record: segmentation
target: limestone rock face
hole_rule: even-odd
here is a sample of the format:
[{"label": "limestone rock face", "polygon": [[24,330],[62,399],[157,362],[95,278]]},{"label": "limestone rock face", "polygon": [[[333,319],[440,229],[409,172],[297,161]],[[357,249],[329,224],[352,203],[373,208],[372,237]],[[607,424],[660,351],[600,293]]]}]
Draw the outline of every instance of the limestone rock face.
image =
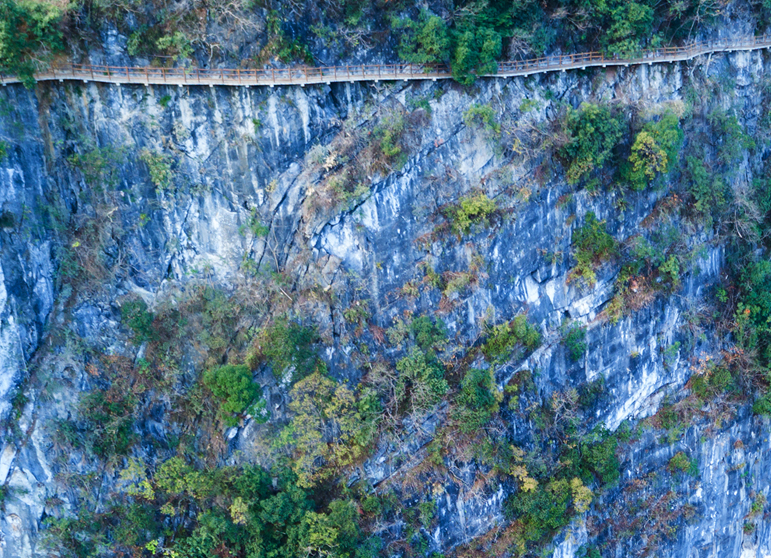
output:
[{"label": "limestone rock face", "polygon": [[[70,417],[91,380],[70,356],[73,339],[107,354],[140,358],[120,323],[120,300],[130,293],[153,305],[175,289],[202,278],[227,290],[241,282],[246,261],[257,273],[279,266],[299,284],[331,289],[348,304],[360,298],[353,283],[365,290],[373,323],[385,329],[407,309],[420,316],[443,305],[451,341],[461,347],[475,344],[486,322],[498,323],[522,312],[545,334],[542,346],[526,358],[498,368],[495,379],[500,389],[520,370],[532,370],[538,398],[604,378],[607,393],[594,418],[611,430],[654,414],[666,396],[681,390],[691,376],[693,362],[724,349],[707,322],[696,336],[686,334],[694,315],[726,266],[725,248],[704,231],[687,232],[695,256],[678,292],[657,299],[613,324],[602,316],[614,292],[617,267],[602,266],[591,288],[571,281],[571,233],[592,211],[618,240],[650,233],[644,223],[667,189],[634,193],[571,191],[557,162],[541,152],[509,158],[495,144],[517,138],[496,138],[464,122],[463,115],[472,105],[490,104],[525,135],[553,117],[557,100],[576,106],[586,99],[616,100],[645,111],[683,101],[694,68],[684,64],[626,68],[589,75],[570,73],[510,80],[482,79],[468,91],[449,83],[344,84],[299,88],[149,87],[88,84],[40,84],[35,92],[13,85],[0,90],[0,135],[12,145],[0,168],[0,214],[10,216],[0,229],[0,417],[8,427],[0,433],[0,484],[11,489],[0,519],[1,558],[47,556],[39,535],[45,518],[80,506],[56,480],[56,475],[89,471],[85,462],[53,462],[55,421]],[[762,557],[771,555],[771,527],[762,520],[749,535],[743,529],[754,495],[768,495],[771,462],[768,421],[739,408],[736,416],[710,432],[694,425],[675,444],[643,432],[623,459],[622,481],[664,469],[674,454],[685,449],[698,461],[699,481],[673,488],[691,512],[659,546],[660,556]],[[371,187],[352,201],[334,207],[318,202],[327,176],[313,154],[392,110],[414,107],[414,99],[426,99],[431,111],[417,108],[406,161],[371,176]],[[501,504],[512,488],[504,485],[483,493],[471,490],[481,471],[468,465],[453,471],[436,497],[438,523],[429,534],[433,550],[444,551],[482,535],[504,522]],[[572,558],[588,537],[610,544],[619,558],[639,551],[645,541],[619,538],[626,501],[621,489],[610,489],[591,512],[555,538],[553,557]],[[704,79],[728,76],[735,84],[732,100],[716,95],[715,107],[730,102],[741,107],[741,124],[753,131],[762,115],[759,91],[770,64],[764,52],[740,52],[716,57],[699,67]],[[383,442],[353,476],[376,485],[406,473],[420,462],[445,410],[440,408],[401,440]],[[508,200],[503,218],[454,242],[442,242],[431,235],[442,222],[440,208],[474,189]],[[330,342],[322,354],[335,378],[359,381],[363,364],[340,316],[309,302],[309,314]],[[400,295],[406,282],[422,280],[426,266],[455,278],[474,269],[473,285],[443,294],[433,289],[412,297]],[[259,426],[249,423],[226,436],[236,459],[259,458]],[[559,328],[570,321],[586,327],[587,352],[577,363],[568,359]],[[84,169],[72,157],[97,152],[110,161],[100,178],[108,187],[96,195]],[[166,416],[162,411],[142,422],[142,436],[164,436]],[[147,160],[163,153],[173,176],[159,185]],[[276,418],[285,413],[286,389],[277,384],[266,388]],[[38,368],[34,355],[47,342],[54,348],[46,360],[49,377],[29,381]],[[78,288],[79,273],[98,277],[99,292]],[[525,436],[529,421],[511,414],[510,433]],[[758,166],[745,159],[737,176],[750,183]],[[71,221],[86,231],[74,241],[60,227]],[[268,229],[264,236],[243,232],[255,219]],[[101,495],[114,488],[117,476],[104,472]],[[86,233],[93,222],[100,225],[98,238]],[[46,331],[69,330],[68,341]],[[520,111],[525,99],[535,102],[532,111]],[[117,271],[100,275],[103,266]]]}]

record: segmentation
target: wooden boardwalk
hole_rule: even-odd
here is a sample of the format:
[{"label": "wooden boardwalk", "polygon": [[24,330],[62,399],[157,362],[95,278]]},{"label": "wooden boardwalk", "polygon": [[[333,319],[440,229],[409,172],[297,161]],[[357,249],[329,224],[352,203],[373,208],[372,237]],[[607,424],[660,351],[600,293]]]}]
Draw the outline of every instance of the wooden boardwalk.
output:
[{"label": "wooden boardwalk", "polygon": [[[298,67],[286,69],[212,69],[115,66],[70,64],[65,66],[52,67],[35,74],[36,81],[75,81],[121,84],[229,86],[267,86],[327,84],[332,83],[389,80],[427,80],[448,79],[452,77],[450,68],[443,64],[406,64],[337,66],[325,67]],[[636,58],[607,57],[597,52],[550,56],[535,59],[498,62],[497,72],[483,77],[511,77],[595,67],[626,66],[679,62],[714,53],[760,50],[771,47],[771,36],[760,36],[739,40],[696,43],[681,47],[669,47],[644,51]],[[21,82],[18,77],[0,74],[1,85]]]}]

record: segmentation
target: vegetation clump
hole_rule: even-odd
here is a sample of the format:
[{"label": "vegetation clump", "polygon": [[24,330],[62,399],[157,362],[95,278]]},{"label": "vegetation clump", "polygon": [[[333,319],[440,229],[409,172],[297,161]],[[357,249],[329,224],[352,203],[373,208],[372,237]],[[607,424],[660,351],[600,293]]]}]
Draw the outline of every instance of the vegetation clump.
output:
[{"label": "vegetation clump", "polygon": [[321,364],[314,346],[318,339],[318,335],[315,328],[303,326],[284,318],[280,318],[259,332],[255,339],[247,357],[247,364],[254,369],[262,362],[270,363],[274,375],[281,380],[289,374],[290,381],[295,382],[311,374]]},{"label": "vegetation clump", "polygon": [[492,362],[500,364],[510,359],[518,347],[525,351],[533,351],[541,344],[541,335],[538,329],[528,322],[525,314],[520,314],[512,320],[488,329],[488,337],[481,349],[485,357]]},{"label": "vegetation clump", "polygon": [[596,266],[616,255],[617,251],[617,244],[615,240],[605,229],[605,221],[598,221],[593,212],[587,212],[584,224],[573,232],[572,242],[575,252],[576,265],[570,273],[569,278],[573,280],[580,278],[586,285],[593,286],[596,281],[594,270]]},{"label": "vegetation clump", "polygon": [[628,160],[627,178],[633,190],[644,190],[657,176],[667,173],[677,160],[677,155],[684,137],[678,118],[674,113],[668,112],[657,121],[646,123],[642,130],[635,137]]},{"label": "vegetation clump", "polygon": [[153,326],[154,318],[154,314],[148,311],[147,305],[143,299],[138,298],[133,300],[129,300],[123,303],[121,310],[122,319],[134,333],[136,339],[139,343],[157,340],[157,333]]},{"label": "vegetation clump", "polygon": [[459,236],[467,234],[471,231],[472,226],[485,224],[489,222],[489,218],[495,211],[497,207],[495,201],[489,198],[486,194],[479,192],[464,197],[456,204],[445,208],[444,212],[449,221],[452,232]]},{"label": "vegetation clump", "polygon": [[491,136],[499,136],[501,132],[501,125],[497,120],[493,108],[489,105],[474,104],[464,112],[463,117],[464,123],[470,127],[479,127]]},{"label": "vegetation clump", "polygon": [[569,359],[573,362],[577,362],[582,358],[585,353],[587,348],[586,341],[586,332],[585,328],[576,323],[569,323],[563,329],[562,343],[565,345]]},{"label": "vegetation clump", "polygon": [[161,153],[157,153],[153,152],[148,149],[143,149],[140,154],[140,159],[147,165],[152,182],[158,190],[163,191],[167,189],[171,186],[173,175],[171,169],[171,160],[169,156]]},{"label": "vegetation clump", "polygon": [[613,113],[610,107],[603,105],[596,105],[588,103],[582,103],[578,110],[568,109],[566,127],[569,139],[561,149],[561,154],[569,163],[567,173],[568,183],[575,184],[600,169],[611,160],[613,152],[623,135],[624,121],[622,115]]},{"label": "vegetation clump", "polygon": [[474,433],[487,424],[498,411],[502,396],[498,391],[495,385],[492,368],[486,370],[470,369],[462,379],[460,392],[455,399],[454,418],[461,432],[468,434]]},{"label": "vegetation clump", "polygon": [[418,348],[414,348],[411,352],[397,362],[396,368],[399,373],[395,387],[394,394],[400,408],[412,415],[419,415],[435,406],[449,390],[449,385],[444,377],[444,368],[438,360],[433,355]]},{"label": "vegetation clump", "polygon": [[64,50],[64,39],[62,24],[69,7],[66,3],[42,2],[31,0],[1,0],[0,5],[0,73],[17,75],[26,86],[31,88],[34,84],[35,61],[46,58]]},{"label": "vegetation clump", "polygon": [[667,467],[669,471],[673,474],[677,472],[687,473],[693,476],[698,476],[698,463],[696,460],[692,460],[682,451],[676,453],[670,460]]},{"label": "vegetation clump", "polygon": [[341,467],[349,465],[362,456],[374,439],[380,415],[379,403],[373,390],[365,390],[358,396],[344,384],[336,385],[333,381],[318,371],[296,383],[292,390],[290,408],[294,416],[289,425],[281,434],[281,443],[291,448],[295,456],[292,466],[301,487],[309,488],[330,477]]},{"label": "vegetation clump", "polygon": [[247,365],[227,365],[221,367],[208,370],[203,374],[202,381],[204,385],[220,403],[219,414],[222,421],[228,426],[234,426],[238,424],[238,419],[233,415],[241,415],[247,412],[250,405],[261,393],[261,389],[253,380],[251,371]]}]

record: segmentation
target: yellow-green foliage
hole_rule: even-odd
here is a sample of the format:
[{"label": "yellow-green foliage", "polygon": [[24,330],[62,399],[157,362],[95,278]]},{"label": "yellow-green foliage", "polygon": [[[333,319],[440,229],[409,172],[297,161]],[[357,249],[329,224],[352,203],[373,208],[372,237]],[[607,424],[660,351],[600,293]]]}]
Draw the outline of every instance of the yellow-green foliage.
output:
[{"label": "yellow-green foliage", "polygon": [[277,378],[282,379],[290,370],[292,374],[290,380],[295,381],[303,378],[313,372],[320,364],[314,345],[318,340],[318,335],[315,328],[302,326],[283,317],[276,319],[274,323],[262,329],[255,338],[252,346],[247,357],[247,363],[255,369],[262,362],[267,362],[271,365],[273,373]]},{"label": "yellow-green foliage", "polygon": [[681,472],[689,474],[693,476],[698,476],[698,464],[696,460],[692,460],[682,451],[676,453],[670,460],[667,467],[671,473]]},{"label": "yellow-green foliage", "polygon": [[481,128],[487,133],[491,135],[498,136],[501,132],[501,125],[497,122],[495,113],[490,105],[486,105],[474,104],[464,112],[463,117],[464,122],[467,126]]},{"label": "yellow-green foliage", "polygon": [[151,180],[158,190],[165,190],[170,186],[173,176],[170,166],[171,162],[171,158],[167,155],[159,153],[154,153],[147,149],[140,151],[140,159],[147,165]]},{"label": "yellow-green foliage", "polygon": [[496,203],[485,194],[480,192],[463,197],[457,204],[445,209],[445,214],[450,223],[451,229],[454,233],[460,236],[470,232],[472,225],[487,224],[489,217],[496,209]]},{"label": "yellow-green foliage", "polygon": [[367,445],[371,443],[377,430],[377,423],[379,412],[378,404],[373,392],[365,390],[359,398],[345,385],[336,385],[334,381],[320,373],[316,372],[296,383],[291,392],[290,410],[294,415],[288,427],[282,432],[281,439],[283,444],[291,448],[295,457],[292,466],[298,478],[298,485],[305,488],[312,487],[334,474],[337,468],[348,465],[361,457]]},{"label": "yellow-green foliage", "polygon": [[648,122],[637,135],[631,149],[631,154],[628,159],[629,167],[626,172],[631,187],[636,190],[642,190],[659,175],[668,172],[674,164],[677,158],[677,154],[683,139],[683,133],[680,127],[678,118],[674,113],[668,112],[658,122]]},{"label": "yellow-green foliage", "polygon": [[407,158],[402,141],[406,128],[406,121],[404,115],[400,113],[392,113],[383,118],[378,124],[373,131],[373,135],[379,144],[379,150],[383,159],[384,167],[392,167],[399,168],[405,164]]},{"label": "yellow-green foliage", "polygon": [[529,351],[535,350],[541,343],[541,335],[537,328],[529,323],[525,315],[521,313],[511,321],[493,327],[488,330],[488,337],[481,349],[486,358],[495,363],[501,363],[510,359],[515,349],[519,347]]},{"label": "yellow-green foliage", "polygon": [[596,281],[596,276],[594,272],[595,267],[604,261],[608,260],[617,253],[617,244],[615,240],[605,229],[605,221],[598,221],[593,212],[588,212],[583,226],[574,231],[572,242],[575,252],[576,265],[569,275],[569,280],[581,279],[588,286],[593,286]]}]

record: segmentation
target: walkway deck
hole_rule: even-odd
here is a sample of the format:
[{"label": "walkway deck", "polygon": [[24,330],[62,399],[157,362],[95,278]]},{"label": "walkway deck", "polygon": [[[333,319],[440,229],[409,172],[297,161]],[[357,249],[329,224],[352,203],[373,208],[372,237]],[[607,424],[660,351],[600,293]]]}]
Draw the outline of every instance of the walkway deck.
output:
[{"label": "walkway deck", "polygon": [[[77,81],[121,84],[178,85],[270,86],[324,84],[347,82],[390,80],[427,80],[448,79],[452,77],[450,69],[445,64],[405,64],[316,67],[300,67],[288,69],[209,69],[187,68],[131,67],[71,64],[66,66],[52,67],[34,75],[37,81]],[[499,62],[497,72],[484,77],[510,77],[597,67],[669,63],[690,60],[699,56],[716,53],[759,50],[771,47],[771,35],[740,40],[696,43],[681,47],[670,47],[644,51],[640,57],[628,59],[609,57],[597,52],[552,56],[527,60]],[[0,74],[1,85],[20,82],[20,78]]]}]

